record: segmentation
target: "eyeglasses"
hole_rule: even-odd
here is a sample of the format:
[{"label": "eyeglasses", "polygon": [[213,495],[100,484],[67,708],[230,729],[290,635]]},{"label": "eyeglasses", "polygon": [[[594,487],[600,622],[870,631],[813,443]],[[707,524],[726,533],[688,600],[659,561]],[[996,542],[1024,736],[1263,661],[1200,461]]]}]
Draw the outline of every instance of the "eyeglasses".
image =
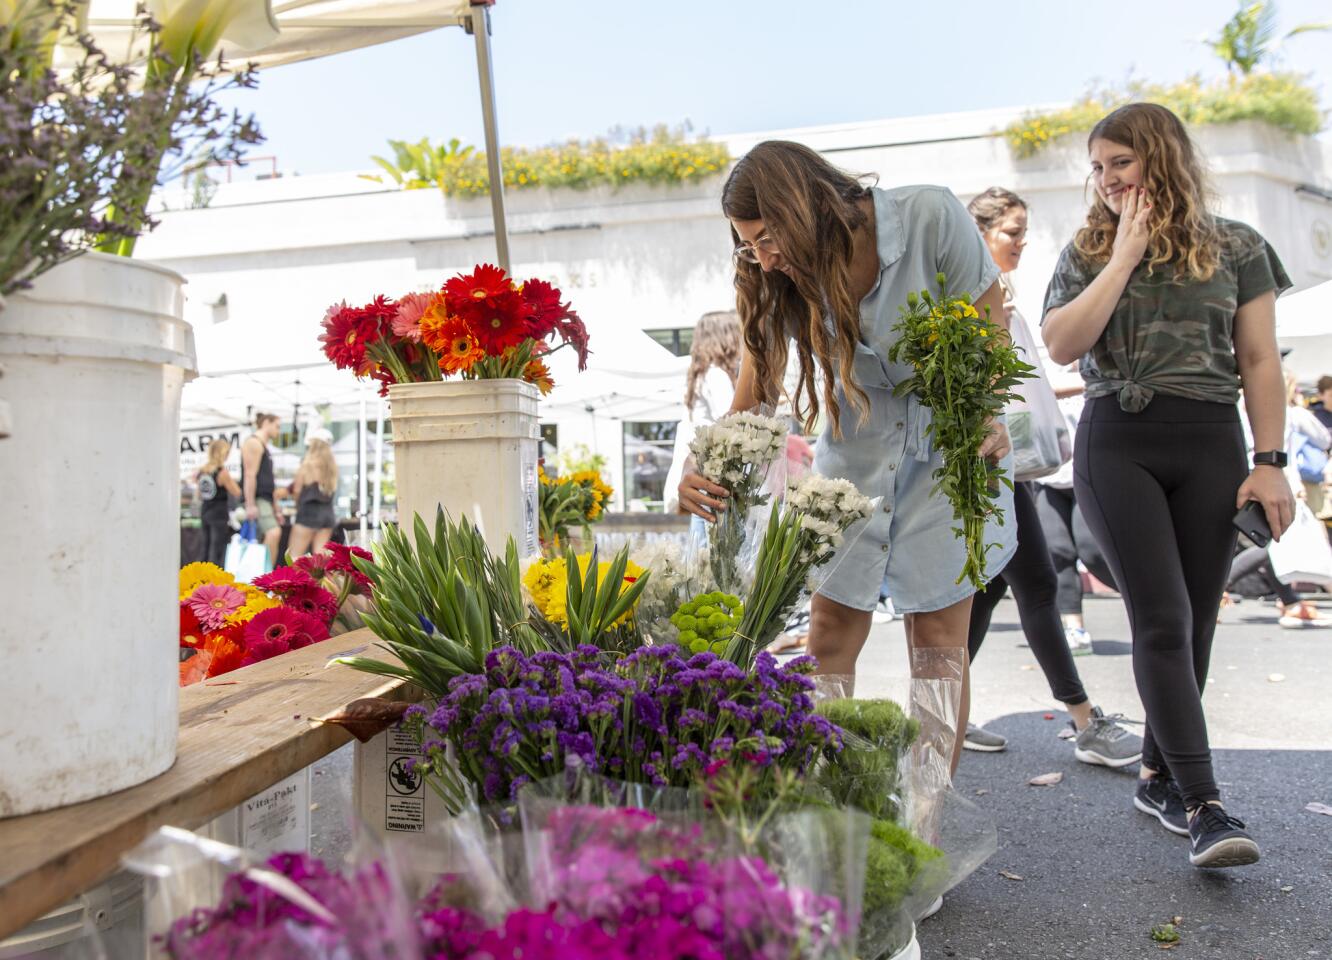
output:
[{"label": "eyeglasses", "polygon": [[776,244],[769,235],[764,234],[752,242],[742,242],[736,246],[732,254],[735,259],[755,264],[760,263],[758,251],[771,256],[779,251]]}]

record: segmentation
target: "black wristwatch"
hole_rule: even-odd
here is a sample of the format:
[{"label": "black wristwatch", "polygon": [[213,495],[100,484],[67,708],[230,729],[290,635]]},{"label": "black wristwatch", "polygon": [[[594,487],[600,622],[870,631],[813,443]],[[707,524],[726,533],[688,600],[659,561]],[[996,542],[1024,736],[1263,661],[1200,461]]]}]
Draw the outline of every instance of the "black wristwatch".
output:
[{"label": "black wristwatch", "polygon": [[1267,465],[1285,469],[1288,463],[1288,456],[1286,452],[1281,450],[1269,451],[1255,452],[1252,459],[1255,465]]}]

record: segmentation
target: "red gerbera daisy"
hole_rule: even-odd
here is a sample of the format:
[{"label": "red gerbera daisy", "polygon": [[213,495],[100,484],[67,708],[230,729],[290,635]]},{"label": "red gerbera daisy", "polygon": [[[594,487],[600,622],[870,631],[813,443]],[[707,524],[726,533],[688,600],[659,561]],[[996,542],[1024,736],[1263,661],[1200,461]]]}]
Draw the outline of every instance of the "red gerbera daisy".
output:
[{"label": "red gerbera daisy", "polygon": [[292,590],[284,595],[282,603],[319,619],[325,625],[330,624],[336,616],[338,611],[337,598],[330,592],[312,583]]},{"label": "red gerbera daisy", "polygon": [[568,304],[561,304],[561,291],[549,283],[538,279],[532,279],[524,283],[521,293],[528,309],[528,324],[532,337],[542,341],[555,330],[558,322],[567,316]]},{"label": "red gerbera daisy", "polygon": [[238,623],[208,634],[198,648],[211,654],[211,660],[208,667],[207,676],[211,678],[238,668],[242,665],[245,655],[245,649],[241,640],[243,625]]},{"label": "red gerbera daisy", "polygon": [[558,333],[564,343],[573,345],[578,355],[578,371],[585,371],[589,354],[588,346],[589,335],[585,325],[575,311],[568,310],[565,318],[558,324]]},{"label": "red gerbera daisy", "polygon": [[180,603],[180,627],[179,632],[180,646],[197,647],[204,636],[205,632],[198,618],[194,613],[187,600]]},{"label": "red gerbera daisy", "polygon": [[379,339],[381,333],[380,320],[372,310],[348,307],[344,301],[329,308],[323,322],[324,333],[320,337],[325,355],[340,369],[351,369],[360,377],[374,364],[366,356],[367,346]]},{"label": "red gerbera daisy", "polygon": [[326,552],[307,554],[294,560],[293,565],[297,568],[307,573],[314,582],[322,581],[333,569],[331,565],[334,561],[333,555]]},{"label": "red gerbera daisy", "polygon": [[295,566],[277,568],[271,572],[255,578],[252,582],[254,586],[282,597],[303,588],[316,586],[315,581],[308,572]]},{"label": "red gerbera daisy", "polygon": [[444,292],[447,296],[450,313],[470,316],[481,311],[493,309],[499,304],[500,299],[513,292],[513,283],[503,269],[489,264],[483,264],[476,267],[470,275],[459,274],[445,283]]},{"label": "red gerbera daisy", "polygon": [[325,549],[330,555],[330,561],[326,568],[329,573],[341,573],[352,578],[355,585],[352,592],[368,596],[373,586],[373,580],[358,570],[352,562],[352,557],[359,557],[368,561],[373,561],[373,555],[370,551],[360,547],[343,545],[330,542],[325,544]]},{"label": "red gerbera daisy", "polygon": [[290,649],[297,649],[329,639],[329,629],[325,622],[313,615],[305,614],[301,623],[290,637],[289,642]]}]

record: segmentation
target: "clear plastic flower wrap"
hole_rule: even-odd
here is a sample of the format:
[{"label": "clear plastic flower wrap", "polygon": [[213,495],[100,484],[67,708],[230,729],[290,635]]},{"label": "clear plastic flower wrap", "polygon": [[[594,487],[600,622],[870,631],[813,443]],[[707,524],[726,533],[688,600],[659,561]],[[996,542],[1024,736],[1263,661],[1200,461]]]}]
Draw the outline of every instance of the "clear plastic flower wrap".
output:
[{"label": "clear plastic flower wrap", "polygon": [[[857,806],[872,817],[866,852],[866,884],[858,950],[861,960],[894,957],[911,943],[914,921],[923,915],[936,898],[974,872],[996,849],[997,836],[993,821],[952,787],[947,768],[956,737],[963,650],[920,650],[912,665],[918,676],[903,679],[899,699],[849,699],[856,686],[851,676],[816,676],[818,711],[842,729],[843,748],[815,770],[809,787],[832,802]],[[909,704],[905,712],[897,701]]]},{"label": "clear plastic flower wrap", "polygon": [[791,613],[822,586],[837,568],[837,558],[857,542],[883,499],[863,496],[850,481],[810,473],[790,486],[783,501],[770,512],[755,557],[755,568],[750,590],[744,597],[744,614],[726,651],[727,658],[743,666],[752,662],[755,655],[772,641],[782,629]]},{"label": "clear plastic flower wrap", "polygon": [[556,915],[593,919],[616,932],[616,945],[626,956],[747,958],[851,958],[863,879],[863,838],[867,821],[859,812],[823,808],[788,812],[776,808],[743,824],[717,815],[702,792],[620,783],[574,767],[563,775],[526,785],[519,793],[533,903],[554,905]]},{"label": "clear plastic flower wrap", "polygon": [[697,473],[728,490],[727,509],[718,512],[714,523],[691,525],[690,578],[697,582],[710,579],[717,590],[730,595],[742,595],[750,589],[759,545],[768,517],[786,491],[786,422],[761,412],[731,414],[712,424],[698,427],[690,444],[691,456]]},{"label": "clear plastic flower wrap", "polygon": [[174,960],[219,960],[240,956],[250,960],[395,960],[420,955],[412,905],[384,848],[364,830],[359,831],[345,867],[339,871],[302,852],[280,853],[263,860],[245,850],[200,837],[188,831],[165,826],[124,857],[124,866],[147,877],[145,920],[152,956]]}]

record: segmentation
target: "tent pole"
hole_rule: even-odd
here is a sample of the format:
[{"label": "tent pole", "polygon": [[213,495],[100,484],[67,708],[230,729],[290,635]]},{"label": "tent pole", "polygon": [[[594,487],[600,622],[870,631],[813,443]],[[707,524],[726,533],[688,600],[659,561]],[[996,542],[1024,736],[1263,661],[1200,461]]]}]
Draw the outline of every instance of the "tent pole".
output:
[{"label": "tent pole", "polygon": [[483,118],[492,210],[498,265],[507,272],[511,272],[511,267],[504,199],[504,185],[501,162],[494,90],[494,77],[489,34],[488,7],[494,0],[471,0],[471,19],[468,28],[475,38],[476,54]]},{"label": "tent pole", "polygon": [[372,520],[371,524],[377,538],[381,525],[382,486],[384,451],[384,398],[378,398],[377,407],[375,461],[374,470],[375,484],[373,497]]},{"label": "tent pole", "polygon": [[367,511],[366,507],[367,489],[367,423],[366,386],[362,383],[359,392],[358,451],[358,514],[360,522],[360,546],[367,544]]}]

